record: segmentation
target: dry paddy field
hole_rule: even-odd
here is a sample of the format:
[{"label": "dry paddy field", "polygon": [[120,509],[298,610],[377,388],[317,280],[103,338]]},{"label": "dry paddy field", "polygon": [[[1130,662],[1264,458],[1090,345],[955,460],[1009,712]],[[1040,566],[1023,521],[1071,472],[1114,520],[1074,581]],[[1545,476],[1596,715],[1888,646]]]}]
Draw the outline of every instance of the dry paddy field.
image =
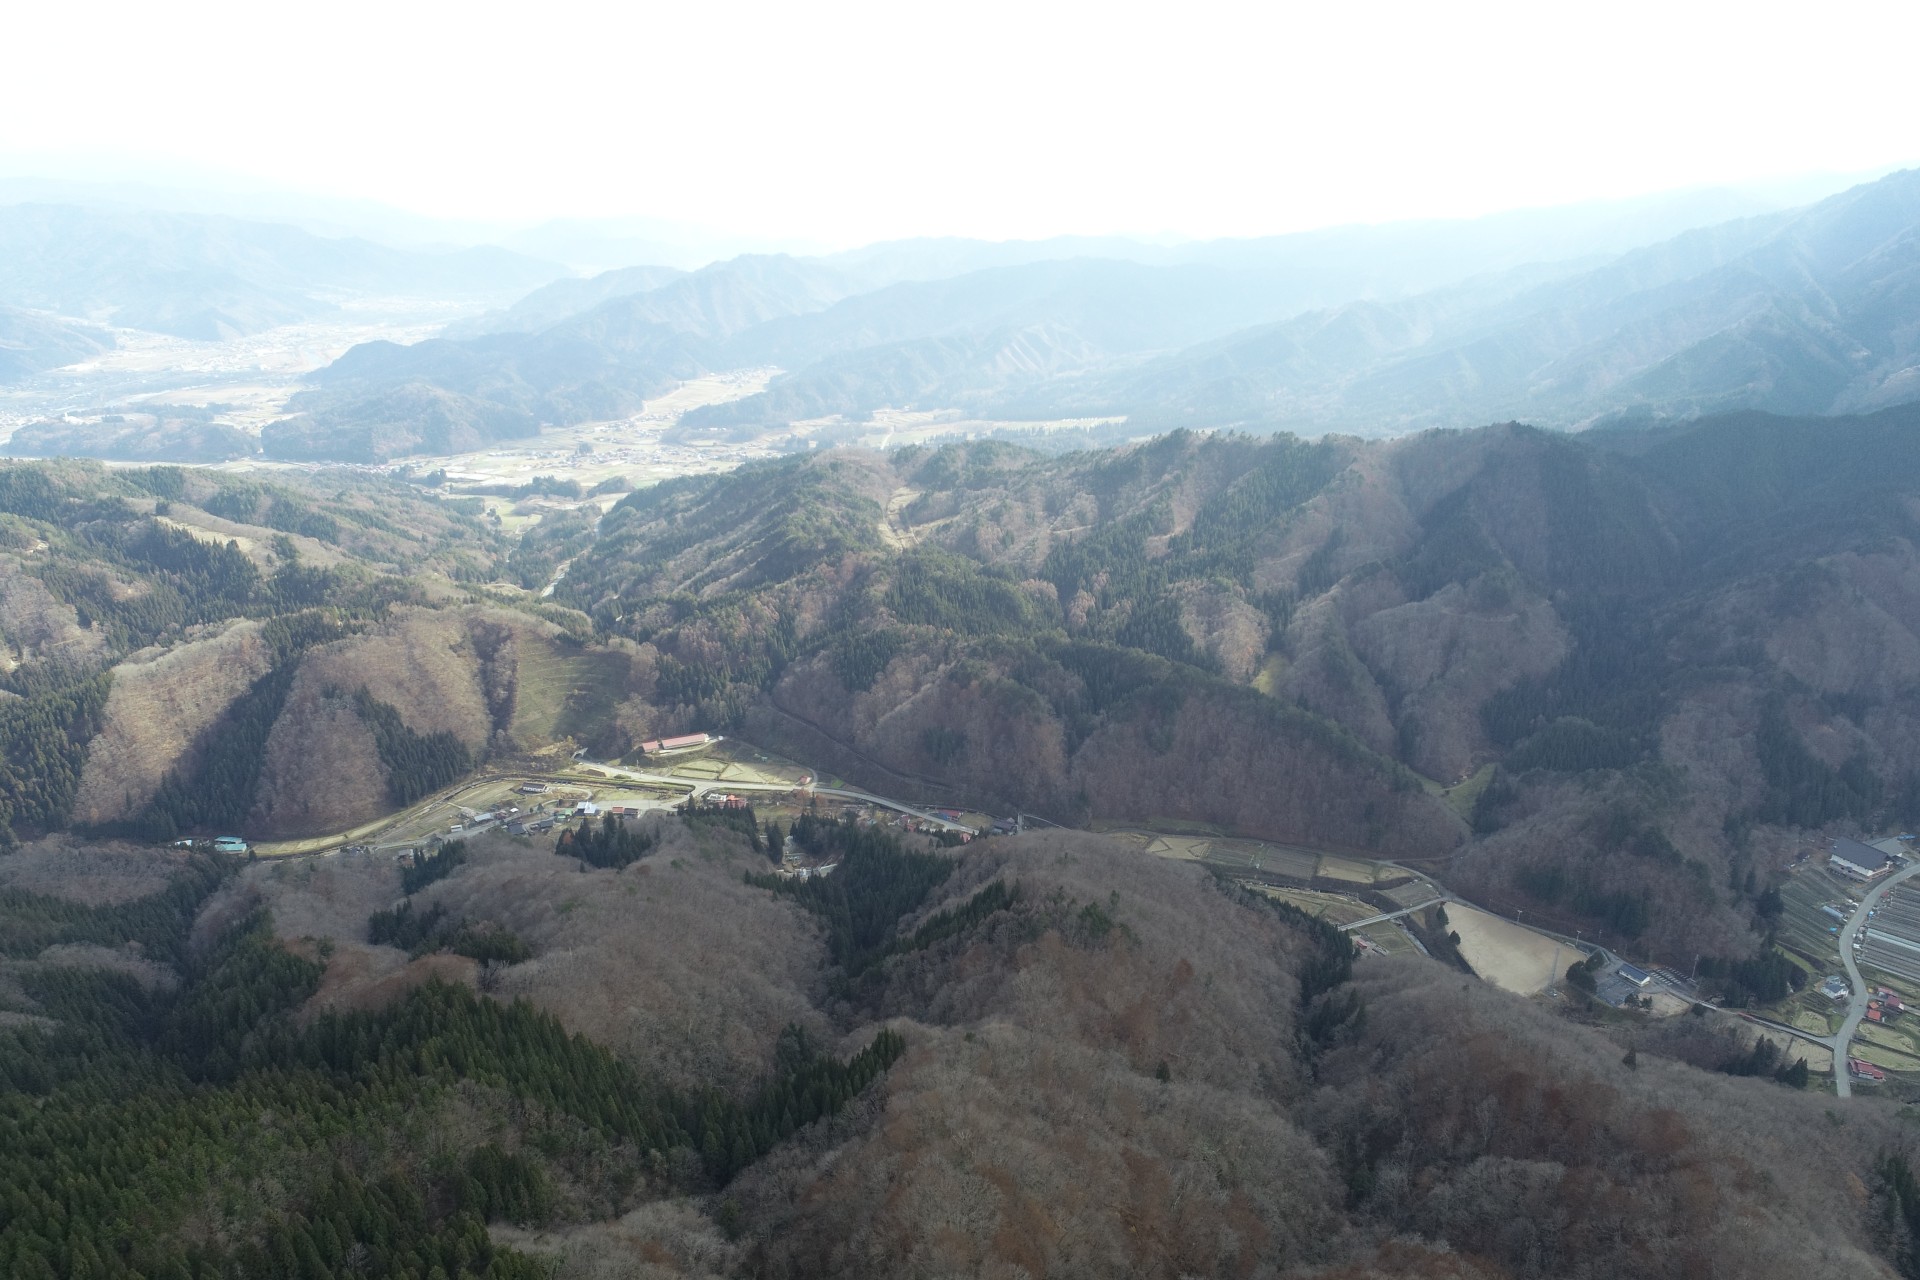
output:
[{"label": "dry paddy field", "polygon": [[1579,956],[1573,948],[1486,912],[1463,904],[1449,903],[1446,909],[1450,929],[1459,934],[1461,954],[1483,979],[1506,990],[1521,994],[1532,994],[1543,990]]}]

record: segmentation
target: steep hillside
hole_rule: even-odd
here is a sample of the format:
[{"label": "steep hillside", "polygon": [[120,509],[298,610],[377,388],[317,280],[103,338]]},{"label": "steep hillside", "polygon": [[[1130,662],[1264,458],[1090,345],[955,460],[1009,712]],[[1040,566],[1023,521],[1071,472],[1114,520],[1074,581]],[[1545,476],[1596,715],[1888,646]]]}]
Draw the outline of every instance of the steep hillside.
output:
[{"label": "steep hillside", "polygon": [[461,779],[492,753],[540,752],[565,741],[608,742],[628,693],[631,653],[585,643],[551,619],[582,619],[469,585],[497,577],[513,549],[485,523],[402,485],[321,471],[281,484],[171,468],[108,470],[67,461],[0,468],[0,838],[0,845],[69,826],[154,839],[242,830],[299,836],[334,831],[383,814]]},{"label": "steep hillside", "polygon": [[[1124,450],[1050,458],[987,445],[880,456],[841,451],[643,491],[616,507],[563,586],[563,596],[636,643],[637,722],[658,730],[734,725],[828,768],[898,793],[1026,808],[1056,820],[1175,818],[1286,840],[1448,860],[1462,888],[1657,954],[1746,953],[1758,945],[1756,905],[1803,829],[1908,823],[1920,810],[1909,745],[1920,741],[1920,639],[1913,506],[1920,484],[1913,411],[1804,421],[1745,415],[1656,432],[1612,431],[1575,439],[1512,426],[1370,444],[1176,435]],[[1430,791],[1493,769],[1467,839]]]},{"label": "steep hillside", "polygon": [[164,651],[134,654],[114,668],[114,683],[104,709],[101,730],[88,747],[85,769],[80,778],[72,821],[83,826],[98,826],[138,814],[147,807],[169,773],[192,774],[201,762],[209,736],[233,702],[270,670],[274,654],[256,622],[242,621]]}]

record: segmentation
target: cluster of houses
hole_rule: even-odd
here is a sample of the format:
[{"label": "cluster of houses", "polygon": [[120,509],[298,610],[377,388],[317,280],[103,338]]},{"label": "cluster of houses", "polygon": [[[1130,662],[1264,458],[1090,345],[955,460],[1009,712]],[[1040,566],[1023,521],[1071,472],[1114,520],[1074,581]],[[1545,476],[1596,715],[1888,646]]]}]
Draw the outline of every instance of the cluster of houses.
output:
[{"label": "cluster of houses", "polygon": [[1905,1012],[1904,1004],[1894,992],[1884,987],[1874,987],[1870,996],[1865,1017],[1867,1021],[1883,1024],[1890,1024]]},{"label": "cluster of houses", "polygon": [[568,812],[573,817],[589,818],[608,815],[623,819],[637,818],[644,812],[641,808],[633,806],[615,805],[601,805],[585,799],[575,803]]}]

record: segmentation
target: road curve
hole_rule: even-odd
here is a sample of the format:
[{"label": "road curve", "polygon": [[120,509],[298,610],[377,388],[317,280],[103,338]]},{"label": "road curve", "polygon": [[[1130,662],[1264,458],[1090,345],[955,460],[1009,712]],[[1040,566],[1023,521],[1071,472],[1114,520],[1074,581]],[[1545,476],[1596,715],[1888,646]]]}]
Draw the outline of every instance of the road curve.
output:
[{"label": "road curve", "polygon": [[1833,1040],[1836,1092],[1839,1097],[1849,1097],[1851,1092],[1846,1060],[1850,1055],[1850,1043],[1866,1013],[1868,994],[1866,984],[1854,958],[1853,943],[1859,931],[1886,892],[1894,886],[1920,873],[1920,860],[1883,880],[1865,895],[1856,911],[1839,932],[1839,952],[1852,989],[1847,1018]]}]

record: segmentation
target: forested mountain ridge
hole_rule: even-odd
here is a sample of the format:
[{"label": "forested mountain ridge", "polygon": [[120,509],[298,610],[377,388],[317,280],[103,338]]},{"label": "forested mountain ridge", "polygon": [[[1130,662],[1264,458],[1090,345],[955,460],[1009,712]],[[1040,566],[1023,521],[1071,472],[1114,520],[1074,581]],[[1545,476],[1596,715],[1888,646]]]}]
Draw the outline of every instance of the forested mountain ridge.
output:
[{"label": "forested mountain ridge", "polygon": [[333,831],[377,817],[460,778],[494,751],[537,751],[564,739],[604,746],[618,723],[630,658],[625,652],[584,642],[585,619],[526,601],[521,587],[485,587],[509,572],[519,549],[485,519],[398,483],[327,473],[271,485],[202,471],[61,462],[0,468],[0,846],[66,828],[160,839],[245,830],[259,836]]},{"label": "forested mountain ridge", "polygon": [[[1912,409],[1850,419],[1729,418],[1570,437],[1512,425],[1375,442],[1178,433],[1121,449],[1051,457],[1000,445],[813,454],[638,490],[605,515],[549,605],[487,588],[543,544],[512,544],[478,511],[396,482],[322,472],[261,482],[216,472],[56,463],[0,468],[0,814],[15,838],[0,867],[0,1271],[34,1277],[577,1277],[626,1272],[712,1277],[895,1276],[918,1265],[958,1274],[1450,1277],[1911,1275],[1920,1198],[1891,1107],[1710,1073],[1495,990],[1421,957],[1358,960],[1345,933],[1191,865],[1070,830],[977,840],[961,849],[808,812],[768,831],[751,811],[717,810],[444,846],[405,865],[363,854],[234,865],[153,846],[176,831],[339,832],[457,779],[484,755],[580,741],[607,755],[679,727],[733,731],[891,792],[1004,804],[1061,820],[1162,817],[1444,865],[1445,883],[1648,954],[1749,955],[1773,871],[1813,829],[1851,830],[1904,811],[1920,664],[1920,442]],[[1493,766],[1468,824],[1419,778]],[[771,874],[787,835],[835,874],[803,880]]]},{"label": "forested mountain ridge", "polygon": [[[640,698],[669,726],[734,724],[820,752],[841,744],[835,767],[879,785],[949,787],[1071,821],[1154,814],[1220,823],[1250,833],[1420,857],[1448,856],[1461,888],[1656,949],[1749,950],[1753,904],[1806,827],[1905,820],[1920,793],[1908,744],[1920,727],[1913,513],[1920,477],[1913,409],[1845,419],[1718,418],[1683,427],[1566,437],[1514,425],[1377,443],[1173,435],[1123,450],[1049,458],[991,444],[879,455],[841,451],[656,486],[615,507],[561,595],[639,645]],[[1448,785],[1497,765],[1467,834],[1407,770]]]}]

